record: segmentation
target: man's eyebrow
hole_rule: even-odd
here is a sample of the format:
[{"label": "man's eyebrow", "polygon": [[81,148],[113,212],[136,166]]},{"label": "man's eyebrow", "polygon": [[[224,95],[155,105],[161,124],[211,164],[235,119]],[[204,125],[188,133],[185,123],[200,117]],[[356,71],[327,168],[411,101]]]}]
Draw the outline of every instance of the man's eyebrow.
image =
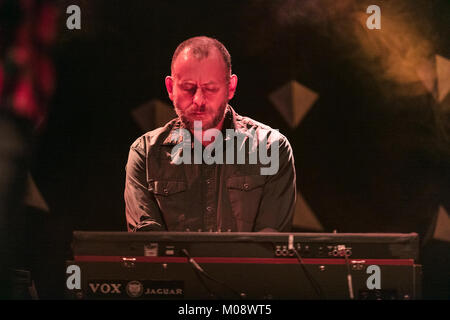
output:
[{"label": "man's eyebrow", "polygon": [[[183,85],[196,85],[196,82],[191,80],[180,80],[180,84]],[[215,85],[218,83],[214,81],[209,81],[205,83],[200,84],[202,85],[201,86]]]}]

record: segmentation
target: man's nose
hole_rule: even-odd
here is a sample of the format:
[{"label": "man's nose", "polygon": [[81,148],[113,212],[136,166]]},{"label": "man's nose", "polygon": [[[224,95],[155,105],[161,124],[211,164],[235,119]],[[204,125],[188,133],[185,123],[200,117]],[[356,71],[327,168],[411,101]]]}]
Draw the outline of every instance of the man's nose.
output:
[{"label": "man's nose", "polygon": [[200,87],[198,87],[194,95],[193,99],[193,103],[199,106],[202,106],[204,103],[204,96],[202,91]]}]

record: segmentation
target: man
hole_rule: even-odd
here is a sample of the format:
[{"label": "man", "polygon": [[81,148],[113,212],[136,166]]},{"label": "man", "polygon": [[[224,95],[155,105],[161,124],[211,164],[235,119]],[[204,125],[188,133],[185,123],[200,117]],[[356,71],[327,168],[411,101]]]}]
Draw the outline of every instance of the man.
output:
[{"label": "man", "polygon": [[165,85],[178,117],[162,127],[144,134],[132,144],[126,168],[125,198],[127,226],[129,231],[176,231],[243,232],[260,231],[265,232],[288,231],[291,227],[296,196],[296,180],[293,154],[288,140],[276,130],[246,117],[238,115],[228,103],[233,98],[237,85],[237,76],[231,73],[231,58],[226,48],[217,40],[206,37],[195,37],[185,41],[178,46],[172,58],[171,75],[166,77]]}]

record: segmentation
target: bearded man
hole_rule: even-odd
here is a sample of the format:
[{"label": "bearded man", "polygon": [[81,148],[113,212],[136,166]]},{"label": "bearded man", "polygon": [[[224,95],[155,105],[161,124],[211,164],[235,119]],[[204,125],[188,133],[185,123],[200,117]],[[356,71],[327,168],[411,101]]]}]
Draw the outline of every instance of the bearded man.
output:
[{"label": "bearded man", "polygon": [[293,153],[287,138],[272,128],[249,118],[237,114],[228,103],[235,95],[238,79],[231,71],[231,57],[224,45],[216,39],[202,36],[188,39],[177,47],[172,57],[171,76],[165,77],[165,86],[178,116],[164,126],[144,134],[131,145],[127,164],[124,196],[128,231],[181,231],[204,232],[287,232],[291,228],[296,198],[296,179]]}]

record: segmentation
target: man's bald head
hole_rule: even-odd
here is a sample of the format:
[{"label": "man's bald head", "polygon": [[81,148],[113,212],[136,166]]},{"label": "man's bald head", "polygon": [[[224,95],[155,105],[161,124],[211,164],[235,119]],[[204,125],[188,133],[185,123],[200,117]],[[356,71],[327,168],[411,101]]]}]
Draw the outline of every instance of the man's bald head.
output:
[{"label": "man's bald head", "polygon": [[226,75],[226,81],[228,82],[230,78],[231,74],[231,57],[228,51],[223,44],[219,41],[215,39],[209,37],[203,36],[199,36],[188,39],[182,42],[176,49],[173,55],[171,63],[171,72],[174,76],[174,65],[179,55],[187,49],[189,49],[188,53],[196,58],[196,59],[201,60],[209,56],[213,50],[217,50],[222,58],[225,65]]}]

